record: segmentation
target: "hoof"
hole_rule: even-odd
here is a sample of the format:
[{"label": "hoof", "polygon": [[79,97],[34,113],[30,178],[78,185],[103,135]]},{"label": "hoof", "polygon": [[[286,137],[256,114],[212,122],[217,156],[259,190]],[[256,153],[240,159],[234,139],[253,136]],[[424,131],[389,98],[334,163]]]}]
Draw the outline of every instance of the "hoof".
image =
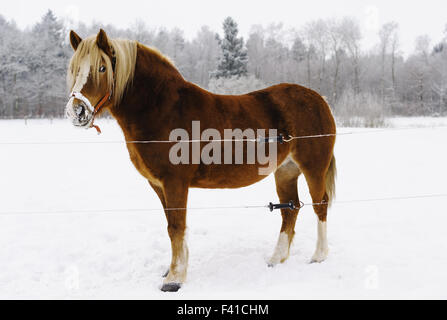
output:
[{"label": "hoof", "polygon": [[181,284],[179,283],[166,283],[162,285],[161,290],[161,291],[166,292],[176,292],[181,288]]},{"label": "hoof", "polygon": [[169,273],[169,269],[167,269],[162,275],[163,278],[166,278],[167,277]]},{"label": "hoof", "polygon": [[267,262],[267,266],[271,268],[283,263],[287,260],[288,257],[283,258],[281,259],[277,257],[272,257],[272,258],[266,261]]},{"label": "hoof", "polygon": [[328,255],[328,251],[327,250],[320,252],[316,252],[313,256],[310,263],[320,263],[326,260]]},{"label": "hoof", "polygon": [[272,259],[268,261],[267,260],[267,264],[268,268],[273,268],[282,262],[278,261]]}]

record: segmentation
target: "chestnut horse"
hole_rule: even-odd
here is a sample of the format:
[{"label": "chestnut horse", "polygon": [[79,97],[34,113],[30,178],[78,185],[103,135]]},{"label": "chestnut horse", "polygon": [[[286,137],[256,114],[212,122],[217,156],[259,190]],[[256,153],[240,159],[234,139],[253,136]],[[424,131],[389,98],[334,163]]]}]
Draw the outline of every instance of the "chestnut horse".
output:
[{"label": "chestnut horse", "polygon": [[[182,128],[191,133],[193,121],[198,120],[203,127],[215,129],[222,133],[225,128],[274,128],[286,136],[328,135],[319,138],[296,139],[287,143],[277,145],[277,166],[273,168],[278,196],[281,202],[298,201],[297,180],[302,172],[305,176],[318,220],[318,239],[312,262],[320,262],[326,259],[328,252],[326,219],[328,206],[334,196],[336,168],[333,154],[336,126],[330,108],[323,97],[314,91],[295,84],[281,84],[242,95],[219,95],[211,93],[184,79],[172,62],[158,51],[134,41],[108,38],[102,28],[97,35],[82,40],[75,32],[70,31],[70,41],[74,51],[68,70],[68,86],[72,93],[65,110],[75,126],[88,128],[93,126],[94,115],[108,109],[122,129],[126,141],[168,140],[172,130]],[[170,267],[161,287],[162,291],[177,291],[186,280],[188,257],[188,249],[185,238],[186,216],[188,188],[238,188],[254,184],[267,176],[259,174],[260,163],[250,164],[173,164],[169,159],[170,143],[127,143],[130,158],[139,173],[145,177],[158,196],[165,210],[168,225],[167,230],[171,241],[172,255]],[[285,261],[288,257],[299,208],[291,209],[282,209],[282,223],[276,248],[268,264],[272,266]]]}]

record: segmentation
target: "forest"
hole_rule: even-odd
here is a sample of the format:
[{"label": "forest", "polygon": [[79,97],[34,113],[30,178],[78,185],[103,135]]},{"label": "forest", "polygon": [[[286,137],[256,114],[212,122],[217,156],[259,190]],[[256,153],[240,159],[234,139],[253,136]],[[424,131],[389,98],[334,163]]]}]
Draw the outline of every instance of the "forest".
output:
[{"label": "forest", "polygon": [[[359,21],[350,17],[317,20],[309,22],[296,29],[286,29],[281,22],[267,26],[253,25],[246,40],[239,34],[237,22],[229,16],[222,24],[222,30],[212,30],[204,25],[192,39],[187,39],[181,29],[149,28],[143,20],[137,20],[130,28],[122,29],[98,23],[76,25],[76,31],[82,38],[96,33],[102,28],[112,37],[132,39],[156,48],[172,59],[185,79],[213,92],[231,94],[240,94],[282,82],[295,83],[314,89],[326,98],[340,123],[355,126],[380,126],[388,116],[447,116],[447,25],[443,39],[432,39],[427,35],[415,35],[414,50],[409,54],[404,55],[399,46],[399,25],[392,21],[382,25],[377,35],[377,43],[370,49],[362,48],[362,35]],[[23,30],[17,27],[16,22],[7,20],[0,14],[0,118],[55,118],[64,116],[64,107],[67,99],[66,76],[67,65],[73,53],[68,38],[70,22],[55,16],[49,9],[37,24]]]}]

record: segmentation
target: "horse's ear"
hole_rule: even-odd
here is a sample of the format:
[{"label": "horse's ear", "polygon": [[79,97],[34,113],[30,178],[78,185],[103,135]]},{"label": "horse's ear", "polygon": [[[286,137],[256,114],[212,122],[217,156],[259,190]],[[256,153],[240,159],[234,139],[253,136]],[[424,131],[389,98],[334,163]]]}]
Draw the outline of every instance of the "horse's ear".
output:
[{"label": "horse's ear", "polygon": [[72,48],[76,51],[77,48],[79,44],[82,40],[81,37],[72,30],[70,32],[70,41]]},{"label": "horse's ear", "polygon": [[100,29],[96,39],[96,42],[99,48],[103,50],[103,51],[107,53],[110,51],[110,47],[107,35],[103,29]]}]

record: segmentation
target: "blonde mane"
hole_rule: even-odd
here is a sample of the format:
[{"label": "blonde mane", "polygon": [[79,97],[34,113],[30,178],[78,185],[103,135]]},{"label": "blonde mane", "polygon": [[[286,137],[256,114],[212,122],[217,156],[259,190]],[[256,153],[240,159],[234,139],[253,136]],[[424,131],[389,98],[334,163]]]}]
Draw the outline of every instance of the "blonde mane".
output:
[{"label": "blonde mane", "polygon": [[[113,49],[116,58],[115,73],[111,72],[112,68],[112,60],[100,49],[96,43],[96,35],[82,40],[72,58],[69,65],[69,71],[67,75],[67,85],[70,91],[73,89],[82,62],[88,55],[90,62],[90,75],[95,83],[99,86],[99,68],[104,62],[107,69],[107,85],[110,91],[113,87],[113,94],[112,98],[113,106],[116,106],[120,101],[126,89],[132,81],[134,76],[137,51],[137,42],[135,41],[120,39],[109,39],[109,42]],[[113,78],[115,76],[115,84]]]}]

